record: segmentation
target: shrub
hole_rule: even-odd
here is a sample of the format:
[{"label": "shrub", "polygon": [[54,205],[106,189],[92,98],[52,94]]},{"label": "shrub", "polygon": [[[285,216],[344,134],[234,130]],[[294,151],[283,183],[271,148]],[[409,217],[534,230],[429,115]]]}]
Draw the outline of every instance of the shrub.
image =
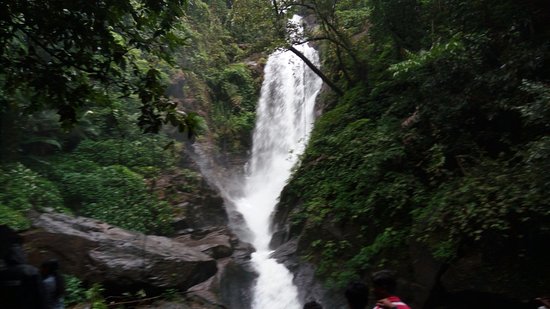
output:
[{"label": "shrub", "polygon": [[65,285],[64,305],[68,305],[77,304],[86,301],[86,289],[82,285],[82,281],[78,278],[74,276],[68,275],[64,275]]},{"label": "shrub", "polygon": [[30,222],[26,216],[28,212],[33,209],[39,211],[48,208],[63,212],[67,211],[64,207],[60,192],[54,183],[44,178],[37,173],[19,163],[17,164],[3,166],[0,170],[0,224],[5,224],[17,230],[25,229],[30,227]]},{"label": "shrub", "polygon": [[110,139],[97,141],[91,140],[86,140],[80,143],[74,153],[77,156],[81,159],[92,161],[100,165],[124,165],[133,169],[148,167],[164,168],[175,165],[177,157],[172,153],[163,148],[170,142],[167,139],[157,135],[142,135],[141,138],[133,140],[117,139]]},{"label": "shrub", "polygon": [[[115,165],[102,167],[89,165],[90,169],[78,171],[74,170],[74,165],[66,164],[67,170],[61,170],[61,182],[65,190],[64,193],[67,200],[71,202],[71,207],[80,214],[94,218],[128,229],[141,232],[168,233],[170,228],[171,209],[167,203],[159,201],[157,197],[148,191],[145,180],[142,176],[121,165]],[[84,163],[80,162],[75,165]]]}]

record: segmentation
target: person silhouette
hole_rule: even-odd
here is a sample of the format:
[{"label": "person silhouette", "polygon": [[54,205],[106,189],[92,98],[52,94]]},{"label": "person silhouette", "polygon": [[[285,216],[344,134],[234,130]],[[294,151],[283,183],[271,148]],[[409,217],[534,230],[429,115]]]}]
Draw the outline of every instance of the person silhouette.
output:
[{"label": "person silhouette", "polygon": [[55,259],[51,259],[42,263],[41,268],[41,272],[43,279],[43,283],[44,289],[45,299],[48,309],[64,309],[63,296],[65,289],[65,284],[63,278],[59,272],[59,262]]},{"label": "person silhouette", "polygon": [[348,305],[349,309],[365,309],[368,303],[369,290],[367,286],[363,283],[359,282],[351,282],[347,287],[345,291],[345,295]]},{"label": "person silhouette", "polygon": [[26,263],[26,258],[22,247],[23,241],[21,237],[12,229],[4,225],[0,225],[0,251],[2,264],[0,266],[0,308],[19,309],[47,309],[45,302],[41,277],[37,268]]}]

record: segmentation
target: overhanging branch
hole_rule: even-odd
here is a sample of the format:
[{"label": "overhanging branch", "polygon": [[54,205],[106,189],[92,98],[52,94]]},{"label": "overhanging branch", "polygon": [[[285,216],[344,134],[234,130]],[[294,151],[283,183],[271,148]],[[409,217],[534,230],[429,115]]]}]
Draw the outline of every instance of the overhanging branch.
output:
[{"label": "overhanging branch", "polygon": [[316,74],[336,93],[340,96],[343,95],[343,91],[337,86],[318,68],[302,53],[292,46],[291,46],[287,48],[296,55]]}]

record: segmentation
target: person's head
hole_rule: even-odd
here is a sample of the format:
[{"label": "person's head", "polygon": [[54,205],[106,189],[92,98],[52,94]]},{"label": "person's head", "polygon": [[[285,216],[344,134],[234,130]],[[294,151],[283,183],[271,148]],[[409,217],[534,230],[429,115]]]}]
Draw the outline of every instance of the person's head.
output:
[{"label": "person's head", "polygon": [[305,304],[304,305],[303,309],[322,309],[322,306],[318,303],[315,301],[311,301]]},{"label": "person's head", "polygon": [[55,259],[51,259],[44,261],[41,265],[41,272],[44,277],[51,276],[49,275],[54,275],[58,272],[59,268],[59,262]]},{"label": "person's head", "polygon": [[23,241],[22,237],[14,230],[5,225],[0,225],[0,259],[2,259],[5,264],[10,265],[24,264],[26,261],[25,255],[22,247]]},{"label": "person's head", "polygon": [[396,285],[396,281],[394,272],[389,270],[380,270],[382,271],[374,272],[372,276],[373,292],[376,298],[379,299],[385,298],[395,293]]},{"label": "person's head", "polygon": [[9,227],[5,225],[0,225],[0,258],[5,259],[10,252],[12,246],[17,245],[22,245],[22,238],[14,230]]},{"label": "person's head", "polygon": [[351,282],[347,287],[345,291],[345,296],[347,300],[349,308],[354,309],[363,309],[367,307],[368,301],[369,290],[367,286],[363,283],[359,282]]}]

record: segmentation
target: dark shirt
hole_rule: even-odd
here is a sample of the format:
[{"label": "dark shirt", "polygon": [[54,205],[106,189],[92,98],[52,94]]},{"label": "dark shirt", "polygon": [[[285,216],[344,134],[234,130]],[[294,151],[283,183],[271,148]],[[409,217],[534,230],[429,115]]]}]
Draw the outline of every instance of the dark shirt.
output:
[{"label": "dark shirt", "polygon": [[63,300],[61,296],[56,294],[58,289],[55,277],[53,276],[49,276],[43,279],[43,284],[45,300],[48,308],[51,309],[63,309],[64,307]]},{"label": "dark shirt", "polygon": [[13,258],[2,265],[0,263],[0,308],[13,309],[46,309],[45,305],[41,277],[37,269],[30,265],[26,264],[22,261]]}]

